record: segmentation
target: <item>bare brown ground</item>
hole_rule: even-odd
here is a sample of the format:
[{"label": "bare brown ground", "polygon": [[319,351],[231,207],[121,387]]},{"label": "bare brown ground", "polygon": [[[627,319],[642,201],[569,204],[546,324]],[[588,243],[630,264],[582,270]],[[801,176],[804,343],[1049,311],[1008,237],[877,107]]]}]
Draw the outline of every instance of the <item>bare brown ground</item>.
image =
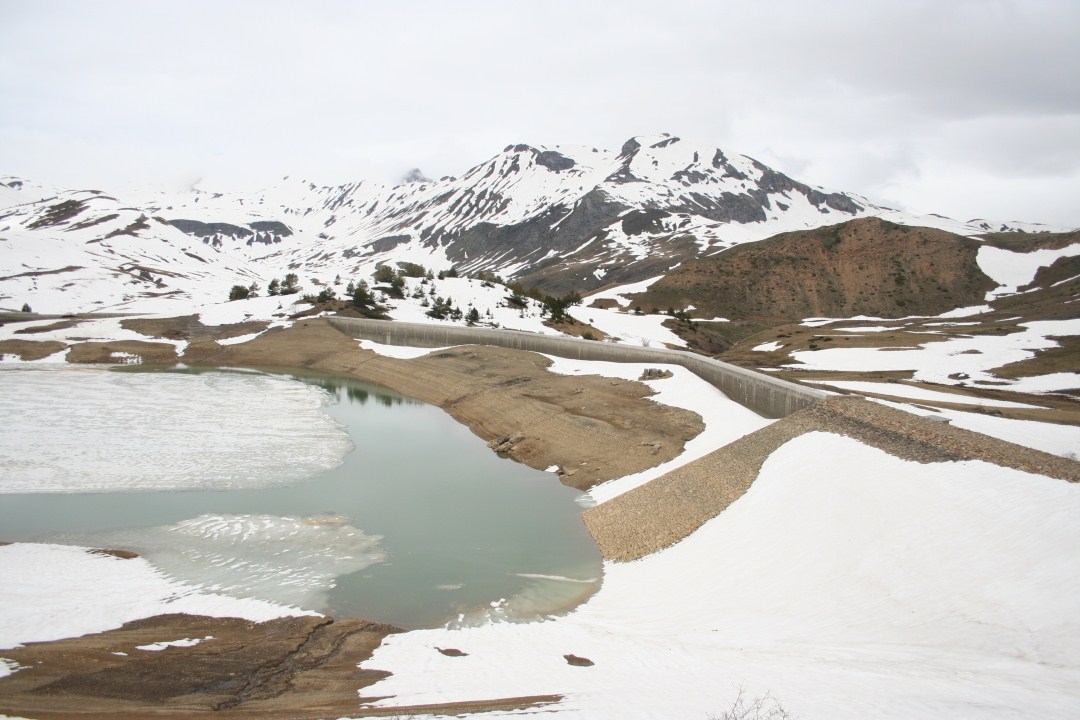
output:
[{"label": "bare brown ground", "polygon": [[[162,720],[208,716],[230,720],[314,720],[318,718],[451,714],[532,707],[558,701],[558,695],[390,708],[371,708],[374,697],[364,697],[358,692],[389,675],[384,671],[359,669],[358,664],[370,658],[385,636],[399,629],[365,621],[309,617],[287,618],[261,623],[228,618],[168,614],[129,623],[119,629],[66,640],[33,644],[0,653],[26,667],[0,682],[0,713],[42,720],[136,718]],[[138,646],[183,638],[207,638],[193,647],[172,647],[159,651],[137,650]]]},{"label": "bare brown ground", "polygon": [[66,347],[65,343],[54,341],[38,341],[15,339],[0,340],[0,354],[8,354],[17,355],[23,361],[38,360],[61,351]]},{"label": "bare brown ground", "polygon": [[[278,718],[342,716],[359,708],[357,689],[382,679],[387,673],[358,670],[357,663],[368,658],[386,635],[398,629],[359,620],[337,620],[311,617],[287,618],[262,623],[187,615],[166,615],[135,621],[113,631],[1,651],[4,656],[29,669],[16,672],[0,684],[0,712],[36,718],[183,717],[208,713],[227,718],[257,717]],[[137,650],[137,646],[184,638],[202,638],[214,636],[192,647],[173,647],[160,651]]]}]

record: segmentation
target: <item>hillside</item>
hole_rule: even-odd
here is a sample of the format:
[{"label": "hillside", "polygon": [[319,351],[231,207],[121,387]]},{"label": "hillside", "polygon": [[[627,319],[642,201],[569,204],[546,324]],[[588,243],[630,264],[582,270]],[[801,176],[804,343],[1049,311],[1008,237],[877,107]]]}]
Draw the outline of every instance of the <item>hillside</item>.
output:
[{"label": "hillside", "polygon": [[976,264],[980,242],[936,229],[902,226],[876,218],[863,218],[836,225],[779,235],[763,241],[734,247],[711,257],[702,258],[673,269],[643,293],[630,296],[641,308],[682,309],[692,305],[696,315],[773,323],[811,317],[851,317],[859,315],[890,318],[917,314],[934,316],[959,307],[980,304],[986,293],[997,286]]}]

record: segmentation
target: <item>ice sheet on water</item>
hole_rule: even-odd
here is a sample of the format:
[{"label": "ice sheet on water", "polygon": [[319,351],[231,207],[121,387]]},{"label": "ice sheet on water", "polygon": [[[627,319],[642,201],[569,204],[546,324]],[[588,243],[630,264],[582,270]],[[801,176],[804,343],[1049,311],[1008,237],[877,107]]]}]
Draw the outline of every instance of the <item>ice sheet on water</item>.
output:
[{"label": "ice sheet on water", "polygon": [[598,590],[601,584],[600,578],[588,577],[588,573],[581,572],[579,577],[533,573],[517,573],[518,577],[526,578],[526,584],[516,593],[511,596],[494,601],[485,606],[465,610],[447,624],[447,628],[463,628],[503,622],[532,622],[539,618],[549,618],[563,613],[579,604]]},{"label": "ice sheet on water", "polygon": [[258,514],[206,514],[171,525],[86,534],[50,536],[49,541],[104,547],[132,548],[172,579],[209,591],[242,598],[250,597],[311,610],[325,610],[327,594],[339,576],[355,572],[386,558],[379,545],[380,536],[366,534],[349,524],[348,519],[340,516],[287,517]]},{"label": "ice sheet on water", "polygon": [[353,446],[344,428],[321,410],[331,396],[323,389],[287,378],[261,374],[222,372],[196,374],[115,372],[102,368],[20,367],[0,370],[0,417],[0,493],[216,489],[255,488],[298,483],[338,465]]}]

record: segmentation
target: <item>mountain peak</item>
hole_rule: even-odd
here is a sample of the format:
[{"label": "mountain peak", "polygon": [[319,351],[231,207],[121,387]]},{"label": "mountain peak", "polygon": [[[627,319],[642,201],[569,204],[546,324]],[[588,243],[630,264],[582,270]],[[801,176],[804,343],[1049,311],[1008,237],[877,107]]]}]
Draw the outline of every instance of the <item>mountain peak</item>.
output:
[{"label": "mountain peak", "polygon": [[419,168],[414,167],[404,174],[400,184],[431,182],[431,179],[426,176]]}]

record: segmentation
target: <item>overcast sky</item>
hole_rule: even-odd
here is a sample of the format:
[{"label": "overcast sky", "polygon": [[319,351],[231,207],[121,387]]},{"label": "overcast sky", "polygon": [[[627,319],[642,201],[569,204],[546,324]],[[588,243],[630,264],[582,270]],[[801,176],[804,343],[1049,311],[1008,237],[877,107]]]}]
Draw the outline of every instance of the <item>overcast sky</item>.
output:
[{"label": "overcast sky", "polygon": [[706,0],[385,1],[0,0],[0,172],[63,186],[121,190],[130,182],[179,186],[199,181],[223,189],[267,185],[287,174],[329,184],[364,179],[397,180],[414,165],[430,176],[459,175],[512,143],[587,145],[617,150],[630,136],[666,132],[752,156],[807,183],[859,193],[891,206],[961,218],[1018,219],[1080,228],[1080,3],[1076,0],[845,0],[733,2]]}]

